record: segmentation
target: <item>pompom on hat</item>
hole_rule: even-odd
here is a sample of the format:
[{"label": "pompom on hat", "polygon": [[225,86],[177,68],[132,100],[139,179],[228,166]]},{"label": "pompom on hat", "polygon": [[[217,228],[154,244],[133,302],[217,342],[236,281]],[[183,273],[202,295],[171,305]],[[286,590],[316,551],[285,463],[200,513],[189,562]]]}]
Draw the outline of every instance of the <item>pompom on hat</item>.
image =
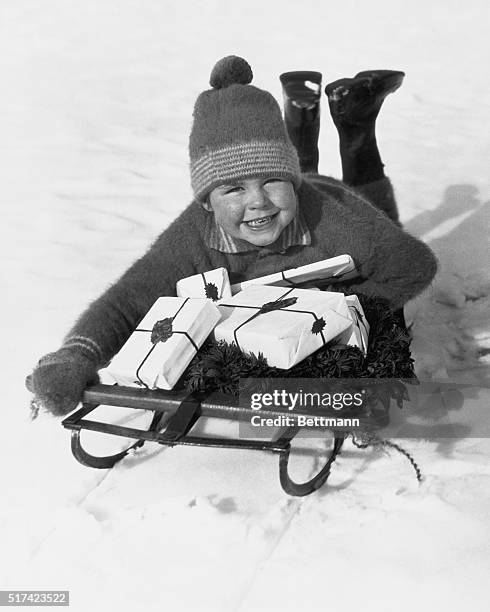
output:
[{"label": "pompom on hat", "polygon": [[271,94],[250,84],[253,77],[252,69],[244,59],[236,56],[229,56],[219,60],[211,72],[210,83],[213,89],[202,92],[197,98],[194,109],[194,118],[189,144],[191,182],[195,198],[202,201],[213,189],[221,184],[252,177],[266,178],[272,176],[291,180],[297,189],[301,182],[301,173],[297,153],[288,136],[278,103]]}]

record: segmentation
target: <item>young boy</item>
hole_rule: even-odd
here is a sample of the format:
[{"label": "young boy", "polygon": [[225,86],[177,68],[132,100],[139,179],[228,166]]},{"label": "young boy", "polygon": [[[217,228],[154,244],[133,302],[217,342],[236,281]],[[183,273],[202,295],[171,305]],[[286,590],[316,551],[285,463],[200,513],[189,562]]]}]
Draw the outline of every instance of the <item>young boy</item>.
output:
[{"label": "young boy", "polygon": [[[189,146],[191,181],[195,197],[190,205],[160,236],[145,255],[83,313],[69,333],[60,349],[43,357],[26,383],[42,405],[55,414],[65,414],[76,407],[87,384],[97,380],[97,370],[109,361],[121,347],[158,297],[175,295],[175,285],[179,279],[222,266],[227,268],[233,283],[348,253],[353,257],[359,276],[348,286],[354,292],[386,298],[394,309],[400,308],[429,284],[436,271],[436,261],[429,248],[400,229],[391,185],[384,174],[374,135],[375,120],[385,96],[400,84],[404,74],[385,71],[365,73],[333,83],[326,88],[332,116],[339,132],[344,179],[351,185],[361,186],[358,191],[335,179],[318,175],[309,151],[296,142],[302,162],[309,158],[309,174],[302,174],[297,152],[289,137],[277,103],[270,94],[251,85],[252,71],[245,60],[232,56],[220,60],[213,70],[210,81],[212,89],[201,93],[196,102]],[[294,101],[286,97],[286,123],[293,139]],[[307,119],[299,122],[299,132],[312,128]]]}]

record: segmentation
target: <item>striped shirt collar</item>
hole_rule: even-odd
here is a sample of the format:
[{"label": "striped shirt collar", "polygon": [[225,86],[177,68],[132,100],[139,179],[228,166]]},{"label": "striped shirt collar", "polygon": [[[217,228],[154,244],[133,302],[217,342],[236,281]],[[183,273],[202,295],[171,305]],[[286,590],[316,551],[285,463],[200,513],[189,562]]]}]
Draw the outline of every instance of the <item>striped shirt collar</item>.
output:
[{"label": "striped shirt collar", "polygon": [[[204,230],[204,240],[207,246],[224,253],[231,253],[233,254],[259,250],[263,248],[235,238],[230,235],[220,226],[216,223],[213,213],[206,215],[206,222]],[[306,246],[311,244],[311,235],[305,220],[300,210],[292,221],[285,228],[276,242],[266,247],[268,250],[279,253],[284,253],[289,247],[296,246]]]}]

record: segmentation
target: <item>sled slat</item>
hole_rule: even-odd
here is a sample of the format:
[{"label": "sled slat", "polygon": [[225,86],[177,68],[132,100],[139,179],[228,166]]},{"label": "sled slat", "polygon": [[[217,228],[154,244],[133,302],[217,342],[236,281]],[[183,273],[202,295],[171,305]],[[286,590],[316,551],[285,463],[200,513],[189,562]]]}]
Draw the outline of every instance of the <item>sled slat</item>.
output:
[{"label": "sled slat", "polygon": [[115,385],[96,385],[89,388],[84,392],[82,403],[95,404],[100,404],[123,407],[164,411],[169,411],[176,410],[189,394],[188,392],[172,392],[161,390],[151,390]]},{"label": "sled slat", "polygon": [[64,425],[67,429],[78,430],[88,430],[130,438],[140,439],[147,441],[158,441],[158,432],[142,430],[118,425],[105,423],[85,419],[81,419],[74,423],[64,423]]},{"label": "sled slat", "polygon": [[[99,404],[164,412],[175,413],[185,400],[192,400],[200,402],[199,416],[226,419],[231,419],[237,421],[249,422],[252,417],[258,414],[256,410],[240,406],[237,397],[217,392],[208,395],[199,393],[194,394],[182,393],[160,390],[144,390],[139,388],[125,387],[117,385],[96,385],[86,390],[83,397],[83,404],[91,404],[93,409]],[[284,409],[262,408],[259,415],[264,418],[274,418],[288,414]],[[68,428],[88,413],[90,409],[83,413],[84,407],[65,419],[62,424]],[[307,417],[317,416],[319,412],[302,410],[297,413]]]}]

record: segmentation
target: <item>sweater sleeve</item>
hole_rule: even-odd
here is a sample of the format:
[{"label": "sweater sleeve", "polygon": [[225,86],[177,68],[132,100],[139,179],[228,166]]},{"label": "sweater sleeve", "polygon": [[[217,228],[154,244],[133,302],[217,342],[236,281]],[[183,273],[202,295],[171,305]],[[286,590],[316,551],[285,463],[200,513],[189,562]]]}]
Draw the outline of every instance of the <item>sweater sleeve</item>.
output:
[{"label": "sweater sleeve", "polygon": [[[387,299],[393,309],[398,309],[428,286],[437,272],[437,260],[428,246],[402,229],[397,222],[389,220],[387,206],[381,205],[385,202],[394,202],[391,184],[388,178],[354,189],[331,177],[319,176],[308,176],[308,180],[327,198],[323,202],[323,211],[331,211],[329,216],[323,215],[328,221],[323,240],[328,235],[332,240],[332,228],[339,239],[338,250],[353,255],[361,278],[357,283],[355,278],[344,286],[351,291],[371,296],[378,296]],[[334,208],[333,201],[339,202],[342,209]],[[315,196],[312,192],[306,192],[310,200]],[[343,244],[349,245],[344,251]]]},{"label": "sweater sleeve", "polygon": [[[77,348],[91,355],[100,367],[107,363],[119,350],[159,296],[176,296],[175,287],[177,280],[195,273],[195,265],[191,254],[199,253],[199,241],[194,234],[192,220],[187,210],[164,231],[143,257],[138,260],[111,286],[83,312],[65,338],[63,346]],[[193,249],[186,248],[191,240]]]},{"label": "sweater sleeve", "polygon": [[428,246],[403,230],[388,219],[383,213],[376,211],[372,217],[370,233],[371,248],[369,257],[358,268],[363,281],[349,285],[352,291],[362,293],[369,296],[377,296],[385,298],[389,301],[393,309],[398,309],[428,286],[437,272],[437,261],[435,256]]}]

